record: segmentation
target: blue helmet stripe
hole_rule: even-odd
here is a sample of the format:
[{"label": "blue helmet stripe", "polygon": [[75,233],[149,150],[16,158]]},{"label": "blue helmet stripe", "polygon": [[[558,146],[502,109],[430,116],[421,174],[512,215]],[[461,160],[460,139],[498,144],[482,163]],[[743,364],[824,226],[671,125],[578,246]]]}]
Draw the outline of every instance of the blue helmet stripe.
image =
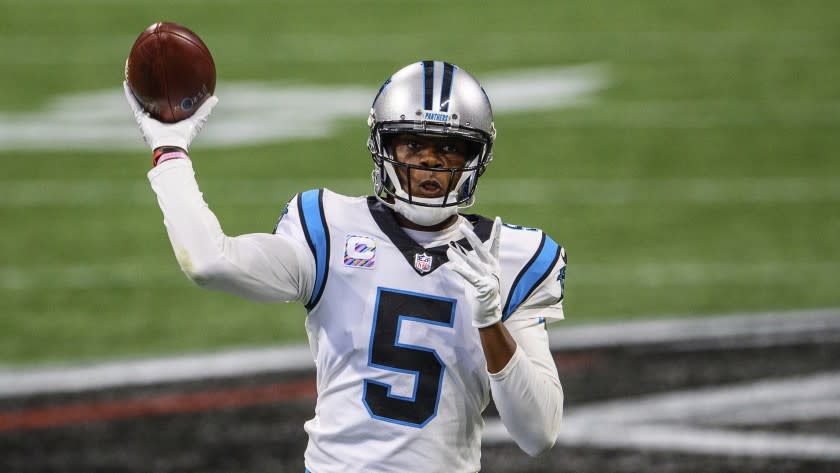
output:
[{"label": "blue helmet stripe", "polygon": [[434,65],[434,61],[423,61],[424,75],[424,110],[432,110],[433,104],[433,97],[434,81],[433,77]]},{"label": "blue helmet stripe", "polygon": [[444,62],[442,85],[440,100],[440,112],[448,112],[451,89],[454,73],[454,65]]},{"label": "blue helmet stripe", "polygon": [[503,311],[503,320],[505,320],[521,305],[550,273],[554,266],[560,256],[560,246],[549,237],[543,234],[541,243],[535,254],[515,279]]},{"label": "blue helmet stripe", "polygon": [[325,219],[323,208],[323,190],[309,190],[300,194],[298,202],[300,216],[302,221],[302,225],[307,242],[315,258],[316,264],[316,278],[311,296],[306,305],[306,310],[311,310],[318,302],[323,292],[328,273],[329,251],[329,231]]}]

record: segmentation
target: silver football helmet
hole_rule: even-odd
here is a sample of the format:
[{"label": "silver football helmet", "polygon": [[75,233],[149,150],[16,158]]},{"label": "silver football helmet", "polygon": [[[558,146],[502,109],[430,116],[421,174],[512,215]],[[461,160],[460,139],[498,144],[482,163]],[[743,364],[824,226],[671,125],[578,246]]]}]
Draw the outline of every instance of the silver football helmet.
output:
[{"label": "silver football helmet", "polygon": [[[375,164],[373,178],[376,198],[419,225],[434,225],[457,213],[458,208],[472,206],[478,179],[492,159],[492,146],[496,135],[490,102],[484,90],[475,78],[459,67],[442,61],[423,61],[408,65],[395,73],[382,85],[374,100],[368,120],[370,131],[368,146]],[[474,152],[467,160],[464,168],[429,168],[398,162],[390,145],[391,137],[403,133],[434,136],[456,137],[467,141]],[[452,178],[442,197],[428,198],[414,196],[404,190],[397,172],[400,166],[410,182],[411,169],[450,173]],[[409,181],[405,187],[412,189]]]}]

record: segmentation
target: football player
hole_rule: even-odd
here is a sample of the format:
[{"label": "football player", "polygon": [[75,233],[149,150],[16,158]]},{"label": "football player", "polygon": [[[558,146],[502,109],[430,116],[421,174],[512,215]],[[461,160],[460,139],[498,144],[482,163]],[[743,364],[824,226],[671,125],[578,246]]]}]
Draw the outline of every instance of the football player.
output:
[{"label": "football player", "polygon": [[368,146],[373,159],[374,195],[353,198],[324,189],[307,190],[292,197],[272,234],[225,235],[217,219],[202,198],[187,150],[218,100],[212,96],[192,117],[174,124],[159,123],[144,112],[126,86],[126,95],[145,139],[153,150],[154,168],[147,174],[162,210],[168,235],[181,268],[199,286],[262,301],[299,301],[307,308],[306,328],[317,371],[317,401],[314,417],[304,425],[309,437],[304,464],[312,473],[381,472],[474,472],[480,470],[480,446],[483,427],[482,413],[492,396],[508,432],[524,451],[535,456],[554,445],[562,420],[563,392],[548,344],[545,320],[563,319],[562,299],[566,259],[564,250],[542,231],[458,212],[473,203],[478,182],[490,162],[496,134],[489,99],[478,82],[465,70],[446,62],[424,61],[408,65],[391,76],[377,92],[370,112]]}]

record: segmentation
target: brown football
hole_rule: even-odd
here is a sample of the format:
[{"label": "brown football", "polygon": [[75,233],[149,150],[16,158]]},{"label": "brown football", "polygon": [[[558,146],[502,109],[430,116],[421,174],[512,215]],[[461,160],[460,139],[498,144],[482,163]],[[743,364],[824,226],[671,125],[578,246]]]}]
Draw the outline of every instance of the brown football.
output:
[{"label": "brown football", "polygon": [[125,65],[125,76],[129,86],[139,102],[151,116],[161,121],[169,123],[180,121],[192,115],[205,100],[214,93],[216,80],[216,69],[211,53],[204,43],[195,33],[183,26],[167,22],[160,22],[151,25],[141,33],[133,45]]}]

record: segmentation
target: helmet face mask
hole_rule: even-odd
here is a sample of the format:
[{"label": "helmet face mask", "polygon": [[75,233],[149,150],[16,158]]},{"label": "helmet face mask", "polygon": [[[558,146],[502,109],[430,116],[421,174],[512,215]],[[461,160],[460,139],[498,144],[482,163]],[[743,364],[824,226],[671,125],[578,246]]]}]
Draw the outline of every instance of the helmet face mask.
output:
[{"label": "helmet face mask", "polygon": [[[368,144],[375,166],[373,173],[375,194],[380,200],[416,223],[423,225],[435,224],[456,213],[458,208],[472,206],[478,179],[492,159],[492,146],[495,136],[490,103],[479,83],[466,72],[450,64],[437,61],[424,61],[404,67],[386,81],[375,98],[368,122],[370,129]],[[431,167],[400,162],[393,151],[391,140],[397,135],[404,134],[436,138],[440,137],[460,139],[469,151],[465,156],[466,162],[463,167]],[[448,184],[441,197],[429,198],[412,195],[413,184],[412,175],[420,171],[449,174]]]},{"label": "helmet face mask", "polygon": [[[384,186],[376,193],[384,197],[404,200],[410,204],[433,207],[438,206],[444,207],[457,205],[462,206],[469,204],[475,190],[477,180],[475,177],[483,173],[487,163],[481,158],[488,156],[486,145],[477,141],[472,141],[456,135],[418,133],[408,132],[413,136],[437,138],[441,136],[455,137],[464,144],[464,148],[468,150],[464,157],[465,161],[463,166],[455,167],[432,167],[400,161],[396,156],[391,142],[396,135],[389,130],[386,134],[383,130],[375,136],[379,144],[378,152],[372,153],[381,178],[380,182]],[[446,176],[446,187],[443,191],[442,202],[430,202],[428,198],[417,197],[411,191],[419,180],[413,177],[420,172]]]}]

